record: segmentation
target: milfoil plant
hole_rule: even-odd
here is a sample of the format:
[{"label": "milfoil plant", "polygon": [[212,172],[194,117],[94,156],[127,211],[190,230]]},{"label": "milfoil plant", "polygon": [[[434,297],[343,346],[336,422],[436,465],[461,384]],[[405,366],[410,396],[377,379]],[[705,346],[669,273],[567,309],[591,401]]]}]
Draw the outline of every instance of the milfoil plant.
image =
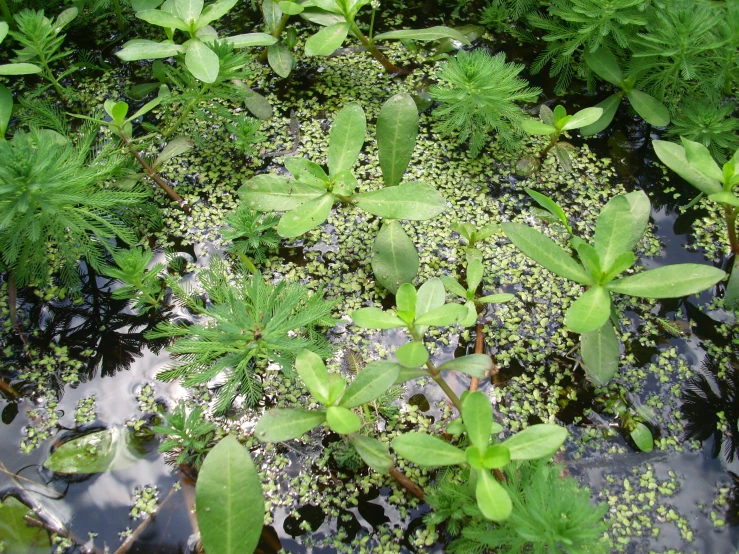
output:
[{"label": "milfoil plant", "polygon": [[352,204],[373,215],[383,218],[383,224],[373,243],[372,266],[376,279],[394,294],[400,285],[414,280],[418,269],[418,255],[414,245],[397,220],[428,220],[438,215],[446,209],[446,201],[432,186],[420,181],[401,182],[412,155],[418,130],[418,111],[410,94],[402,93],[391,97],[383,106],[377,119],[377,142],[380,165],[385,185],[382,189],[356,193],[359,184],[351,170],[358,158],[366,137],[366,117],[359,103],[353,102],[344,107],[335,118],[330,132],[327,162],[328,173],[316,163],[300,157],[285,157],[285,167],[292,174],[292,178],[276,174],[260,174],[247,181],[238,191],[240,198],[250,208],[265,212],[284,211],[276,230],[284,238],[298,237],[326,221],[334,204]]},{"label": "milfoil plant", "polygon": [[[722,270],[702,264],[673,264],[625,276],[621,276],[635,264],[636,258],[632,251],[645,233],[651,209],[650,201],[642,191],[614,196],[604,207],[597,218],[592,243],[572,234],[569,242],[578,259],[541,232],[522,223],[510,222],[502,224],[503,230],[516,247],[529,257],[556,275],[583,285],[587,289],[570,306],[565,314],[564,325],[570,330],[580,334],[582,360],[588,377],[599,387],[609,381],[617,372],[620,346],[614,327],[619,325],[611,294],[616,293],[645,298],[678,298],[697,293],[713,286],[727,276]],[[546,209],[568,226],[563,210],[546,196],[526,190]]]}]

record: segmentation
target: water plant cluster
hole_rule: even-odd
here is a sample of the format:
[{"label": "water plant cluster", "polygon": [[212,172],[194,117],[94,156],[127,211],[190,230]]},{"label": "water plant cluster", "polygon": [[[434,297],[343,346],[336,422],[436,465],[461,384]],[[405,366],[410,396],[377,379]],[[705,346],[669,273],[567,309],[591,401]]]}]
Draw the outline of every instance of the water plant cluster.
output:
[{"label": "water plant cluster", "polygon": [[[738,308],[739,128],[735,100],[739,83],[739,4],[731,1],[563,0],[496,0],[440,5],[440,17],[405,17],[404,11],[418,6],[365,0],[133,0],[0,3],[0,265],[4,355],[10,361],[0,374],[4,423],[30,402],[22,449],[30,454],[61,428],[58,404],[65,390],[130,365],[143,349],[168,356],[155,381],[179,387],[186,399],[157,399],[149,383],[135,397],[141,415],[117,425],[96,425],[105,403],[96,392],[78,400],[72,429],[39,460],[40,471],[56,480],[125,471],[152,454],[156,442],[178,481],[168,493],[142,481],[133,492],[132,522],[115,546],[80,537],[38,498],[39,484],[0,465],[13,484],[0,506],[0,551],[128,552],[175,495],[184,496],[195,550],[212,554],[279,551],[269,526],[284,508],[279,487],[296,488],[338,522],[351,520],[352,491],[390,485],[401,517],[425,502],[429,507],[408,548],[442,545],[447,552],[605,552],[626,547],[623,518],[608,518],[609,506],[567,472],[589,443],[617,435],[639,455],[667,447],[656,419],[660,400],[646,407],[623,384],[643,380],[632,345],[635,319],[643,320],[641,345],[650,342],[650,324],[680,337],[676,314],[688,309],[689,321],[719,310],[735,347],[705,347],[722,365],[698,375],[674,362],[693,385],[683,399],[686,413],[697,414],[707,402],[723,407],[709,428],[688,425],[684,441],[712,439],[730,462],[737,451],[735,312]],[[705,209],[720,259],[665,263],[653,233],[661,196],[642,183],[610,183],[607,166],[589,165],[588,141],[607,136],[624,119],[641,130],[645,147],[683,196],[682,210]],[[566,415],[579,396],[590,395],[614,423],[602,426]],[[291,454],[322,477],[277,481]],[[492,39],[538,52],[531,66],[494,47]],[[670,483],[652,486],[651,473],[640,476],[644,489],[674,495]],[[364,551],[364,546],[337,534],[334,550]],[[520,388],[499,378],[514,363],[521,367]],[[391,533],[382,527],[377,551],[396,551]],[[383,72],[383,88],[364,81],[372,67]],[[545,373],[551,360],[567,365],[565,374]],[[38,344],[58,344],[62,336],[74,346],[44,351]],[[680,517],[657,511],[690,536]],[[94,348],[76,346],[99,333],[102,338]],[[312,526],[300,511],[300,529]]]}]

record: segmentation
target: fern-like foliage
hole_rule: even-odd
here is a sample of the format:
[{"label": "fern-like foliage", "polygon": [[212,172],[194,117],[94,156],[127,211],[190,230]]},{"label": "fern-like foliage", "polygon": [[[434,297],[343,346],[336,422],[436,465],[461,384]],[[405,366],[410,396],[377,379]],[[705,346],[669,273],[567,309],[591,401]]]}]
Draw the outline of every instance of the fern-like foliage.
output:
[{"label": "fern-like foliage", "polygon": [[160,306],[166,289],[163,285],[163,280],[160,275],[165,269],[164,264],[155,264],[151,269],[147,269],[152,260],[153,256],[152,250],[135,247],[127,250],[120,250],[111,254],[117,266],[107,266],[103,269],[103,273],[108,276],[120,280],[124,285],[113,291],[112,298],[132,300],[134,309],[140,313],[145,313]]},{"label": "fern-like foliage", "polygon": [[112,151],[104,148],[91,160],[89,152],[95,136],[95,128],[87,126],[77,147],[53,131],[33,129],[29,132],[16,132],[11,141],[0,141],[0,247],[3,269],[12,274],[18,287],[29,285],[40,286],[48,283],[52,269],[58,269],[62,284],[75,292],[81,285],[76,263],[82,258],[96,270],[100,271],[109,241],[118,238],[130,244],[136,242],[136,237],[120,216],[123,210],[144,203],[149,193],[135,187],[126,191],[99,187],[99,183],[116,175],[124,160]]},{"label": "fern-like foliage", "polygon": [[234,254],[241,253],[261,263],[265,262],[267,251],[275,248],[279,245],[280,237],[275,230],[280,217],[254,211],[244,204],[240,204],[237,209],[226,216],[225,221],[227,226],[223,231],[223,239],[232,243],[227,246],[227,251]]},{"label": "fern-like foliage", "polygon": [[532,72],[537,73],[551,61],[550,75],[557,78],[555,93],[560,95],[566,92],[573,78],[587,79],[592,89],[592,84],[590,72],[583,60],[582,53],[586,50],[594,52],[600,48],[604,48],[615,54],[621,54],[629,48],[638,31],[646,25],[647,21],[645,10],[649,4],[649,0],[552,0],[547,13],[535,13],[528,16],[527,20],[532,27],[545,31],[543,39],[547,44],[546,49],[537,59],[532,67]]},{"label": "fern-like foliage", "polygon": [[681,112],[672,119],[672,125],[665,135],[678,141],[682,137],[702,144],[708,148],[715,159],[721,164],[725,163],[730,155],[739,147],[739,119],[731,116],[736,108],[736,104],[732,102],[721,104],[708,98],[703,97],[692,98],[680,103]]},{"label": "fern-like foliage", "polygon": [[506,63],[504,53],[490,56],[488,52],[479,49],[471,52],[460,51],[456,57],[443,64],[437,74],[440,83],[431,87],[429,92],[432,98],[443,103],[432,113],[438,120],[436,129],[444,135],[457,137],[459,143],[470,140],[470,154],[475,157],[481,152],[489,132],[494,130],[504,149],[514,150],[523,135],[520,125],[527,118],[515,102],[534,102],[541,92],[538,88],[528,87],[528,81],[517,77],[525,67],[521,64]]},{"label": "fern-like foliage", "polygon": [[513,24],[523,19],[535,10],[538,6],[537,0],[490,0],[483,9],[480,15],[480,24],[496,32],[508,32],[518,37],[517,29],[511,28]]},{"label": "fern-like foliage", "polygon": [[168,349],[175,358],[174,366],[160,373],[157,378],[167,381],[182,378],[184,386],[194,386],[206,383],[221,375],[225,379],[216,394],[216,412],[221,415],[228,409],[238,395],[243,395],[248,406],[254,406],[262,397],[262,387],[257,373],[271,361],[277,361],[288,371],[299,350],[306,348],[327,359],[332,353],[331,345],[316,329],[321,326],[332,326],[335,322],[329,315],[335,303],[324,299],[322,291],[311,294],[302,284],[281,282],[276,286],[264,280],[259,272],[252,276],[238,275],[231,284],[226,265],[218,258],[214,258],[209,268],[202,271],[199,276],[200,284],[211,301],[205,307],[174,282],[167,280],[175,296],[185,305],[209,321],[184,327],[170,322],[163,323],[147,334],[147,338],[172,337],[177,339]]},{"label": "fern-like foliage", "polygon": [[191,465],[198,471],[209,449],[209,445],[215,436],[216,426],[203,418],[203,407],[198,407],[187,413],[184,402],[180,401],[170,414],[165,415],[165,424],[152,427],[154,432],[168,437],[159,445],[158,452],[167,452],[173,455],[175,465]]}]

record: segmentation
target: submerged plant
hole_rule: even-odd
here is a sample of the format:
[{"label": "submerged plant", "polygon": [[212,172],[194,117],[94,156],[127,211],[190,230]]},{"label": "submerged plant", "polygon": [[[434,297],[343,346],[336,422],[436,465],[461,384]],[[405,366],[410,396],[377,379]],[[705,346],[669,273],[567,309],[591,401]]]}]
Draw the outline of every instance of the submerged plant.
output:
[{"label": "submerged plant", "polygon": [[279,245],[280,237],[274,229],[280,219],[276,216],[259,213],[242,204],[237,209],[226,216],[224,220],[227,226],[222,233],[224,241],[231,242],[225,249],[232,254],[242,254],[253,259],[258,263],[264,263],[267,251],[275,248]]},{"label": "submerged plant", "polygon": [[103,274],[121,281],[124,285],[114,290],[112,294],[113,298],[118,299],[133,300],[133,309],[140,313],[145,313],[160,306],[166,293],[166,288],[161,274],[166,267],[162,264],[157,264],[148,269],[153,257],[151,250],[138,247],[134,247],[127,250],[121,250],[111,253],[116,266],[107,266],[102,269]]},{"label": "submerged plant", "polygon": [[199,470],[209,450],[209,446],[215,437],[216,425],[203,418],[203,408],[199,406],[187,413],[185,403],[181,400],[170,413],[164,415],[165,423],[152,428],[153,432],[167,437],[158,447],[159,452],[169,452],[176,455],[174,462],[177,466],[190,465]]},{"label": "submerged plant", "polygon": [[233,120],[226,123],[226,128],[233,137],[233,144],[245,157],[254,157],[257,153],[259,144],[263,143],[268,137],[261,132],[262,123],[260,120],[246,116],[232,118]]},{"label": "submerged plant", "polygon": [[733,102],[719,103],[706,97],[689,98],[680,104],[680,110],[673,120],[672,125],[666,132],[666,136],[679,140],[681,136],[692,141],[697,142],[708,148],[712,156],[720,163],[724,163],[727,159],[739,146],[739,119],[731,116],[738,106]]},{"label": "submerged plant", "polygon": [[443,103],[432,114],[438,119],[437,128],[443,135],[456,137],[459,143],[470,141],[470,154],[474,157],[479,155],[490,132],[494,131],[505,149],[511,151],[518,145],[523,134],[522,124],[527,118],[516,102],[534,102],[542,90],[528,87],[528,81],[517,77],[524,68],[522,64],[506,63],[504,53],[491,56],[486,50],[478,49],[471,52],[460,51],[456,57],[444,63],[436,76],[443,83],[431,86],[429,93],[433,99]]}]

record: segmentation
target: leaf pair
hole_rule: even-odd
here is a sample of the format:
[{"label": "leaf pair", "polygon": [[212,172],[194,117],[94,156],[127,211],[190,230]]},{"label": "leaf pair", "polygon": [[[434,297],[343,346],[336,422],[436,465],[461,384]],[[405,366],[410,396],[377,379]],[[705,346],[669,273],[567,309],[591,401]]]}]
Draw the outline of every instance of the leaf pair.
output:
[{"label": "leaf pair", "polygon": [[549,424],[533,425],[511,437],[499,444],[490,444],[492,437],[504,429],[494,420],[489,399],[480,390],[464,396],[462,406],[462,428],[467,434],[470,444],[464,451],[434,436],[424,433],[407,433],[399,436],[392,441],[393,448],[398,455],[422,467],[432,467],[468,464],[476,481],[475,494],[479,508],[485,517],[496,522],[507,519],[512,511],[512,502],[506,491],[496,480],[490,470],[504,468],[511,460],[530,460],[551,457],[561,446],[567,437],[567,430],[557,425]]}]

